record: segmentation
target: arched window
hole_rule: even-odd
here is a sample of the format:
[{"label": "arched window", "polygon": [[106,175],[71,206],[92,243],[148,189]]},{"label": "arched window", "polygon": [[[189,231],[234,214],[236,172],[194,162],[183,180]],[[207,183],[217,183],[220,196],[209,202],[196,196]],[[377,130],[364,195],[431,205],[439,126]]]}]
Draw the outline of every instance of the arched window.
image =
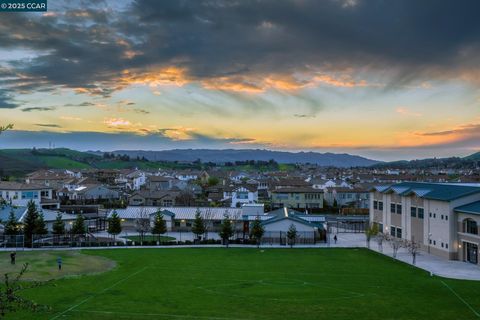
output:
[{"label": "arched window", "polygon": [[465,233],[473,234],[477,235],[478,233],[478,229],[477,222],[471,219],[465,219],[463,224],[464,232]]}]

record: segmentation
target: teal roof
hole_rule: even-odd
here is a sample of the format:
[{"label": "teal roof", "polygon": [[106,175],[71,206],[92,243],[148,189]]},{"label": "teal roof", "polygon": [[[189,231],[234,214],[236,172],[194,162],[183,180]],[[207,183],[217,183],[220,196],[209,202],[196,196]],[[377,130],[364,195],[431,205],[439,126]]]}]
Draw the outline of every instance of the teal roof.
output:
[{"label": "teal roof", "polygon": [[480,201],[476,201],[478,202],[475,202],[460,206],[455,208],[454,210],[457,212],[463,213],[480,215]]},{"label": "teal roof", "polygon": [[301,218],[301,216],[306,216],[303,213],[289,208],[284,207],[270,212],[267,214],[274,217],[272,218],[261,222],[262,225],[266,225],[280,221],[285,220],[289,220],[312,227],[318,227],[316,228],[322,227],[322,225],[317,223],[313,223]]},{"label": "teal roof", "polygon": [[432,183],[410,182],[403,182],[401,183],[393,184],[387,189],[380,191],[385,193],[390,192],[394,192],[400,195],[405,196],[411,194],[415,194],[421,198],[444,201],[450,201],[477,193],[480,193],[480,186],[466,185],[442,183]]}]

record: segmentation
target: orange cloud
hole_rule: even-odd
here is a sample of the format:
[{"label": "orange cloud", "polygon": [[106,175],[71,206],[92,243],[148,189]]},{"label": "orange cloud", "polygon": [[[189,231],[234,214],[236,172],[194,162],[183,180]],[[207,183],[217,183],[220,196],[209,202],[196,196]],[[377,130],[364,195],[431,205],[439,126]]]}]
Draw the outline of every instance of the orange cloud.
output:
[{"label": "orange cloud", "polygon": [[129,126],[131,125],[131,122],[122,118],[107,118],[109,119],[104,119],[103,123],[107,125],[112,127]]}]

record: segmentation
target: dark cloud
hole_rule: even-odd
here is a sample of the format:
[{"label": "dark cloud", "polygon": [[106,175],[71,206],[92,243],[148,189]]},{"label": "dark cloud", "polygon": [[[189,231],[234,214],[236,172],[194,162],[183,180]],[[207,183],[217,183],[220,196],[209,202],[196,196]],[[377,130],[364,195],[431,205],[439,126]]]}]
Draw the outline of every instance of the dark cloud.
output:
[{"label": "dark cloud", "polygon": [[301,118],[313,118],[317,117],[315,115],[303,114],[294,114],[294,117]]},{"label": "dark cloud", "polygon": [[6,91],[7,90],[1,90],[0,88],[0,109],[13,109],[19,107],[20,105],[14,101],[11,97]]},{"label": "dark cloud", "polygon": [[34,124],[37,126],[42,127],[57,128],[61,128],[62,126],[55,124]]},{"label": "dark cloud", "polygon": [[[190,77],[201,80],[221,77],[236,77],[243,83],[255,87],[246,77],[274,74],[290,75],[295,72],[318,70],[330,72],[341,72],[348,70],[372,71],[389,78],[390,86],[433,78],[456,78],[478,81],[477,69],[480,62],[480,2],[474,0],[456,1],[377,0],[349,2],[332,0],[319,1],[313,0],[296,1],[258,0],[229,1],[193,0],[189,1],[167,0],[137,0],[123,10],[108,10],[86,3],[83,8],[73,5],[55,17],[20,14],[1,16],[0,25],[0,47],[5,48],[24,48],[37,51],[40,56],[26,61],[11,62],[14,74],[23,75],[21,79],[3,79],[0,71],[0,85],[14,87],[17,91],[48,90],[53,86],[81,89],[91,94],[106,96],[127,85],[121,81],[124,70],[132,70],[141,74],[158,67],[174,66],[187,68]],[[4,106],[11,108],[16,105],[3,102]]]},{"label": "dark cloud", "polygon": [[51,111],[57,109],[54,107],[29,107],[21,109],[21,111],[25,112],[42,111]]},{"label": "dark cloud", "polygon": [[63,105],[66,107],[84,107],[93,106],[96,104],[89,102],[81,102],[83,103],[75,104],[70,103]]}]

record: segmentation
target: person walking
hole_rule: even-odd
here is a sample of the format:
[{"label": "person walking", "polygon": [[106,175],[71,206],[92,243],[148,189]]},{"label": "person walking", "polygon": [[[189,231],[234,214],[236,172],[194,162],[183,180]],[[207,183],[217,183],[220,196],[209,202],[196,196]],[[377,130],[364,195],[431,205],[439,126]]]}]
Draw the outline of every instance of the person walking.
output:
[{"label": "person walking", "polygon": [[10,254],[11,262],[12,265],[15,265],[16,261],[16,252],[13,252],[13,250]]},{"label": "person walking", "polygon": [[57,258],[58,270],[61,271],[62,267],[62,259],[59,255]]},{"label": "person walking", "polygon": [[334,242],[336,245],[338,238],[337,240],[337,235],[334,235]]}]

